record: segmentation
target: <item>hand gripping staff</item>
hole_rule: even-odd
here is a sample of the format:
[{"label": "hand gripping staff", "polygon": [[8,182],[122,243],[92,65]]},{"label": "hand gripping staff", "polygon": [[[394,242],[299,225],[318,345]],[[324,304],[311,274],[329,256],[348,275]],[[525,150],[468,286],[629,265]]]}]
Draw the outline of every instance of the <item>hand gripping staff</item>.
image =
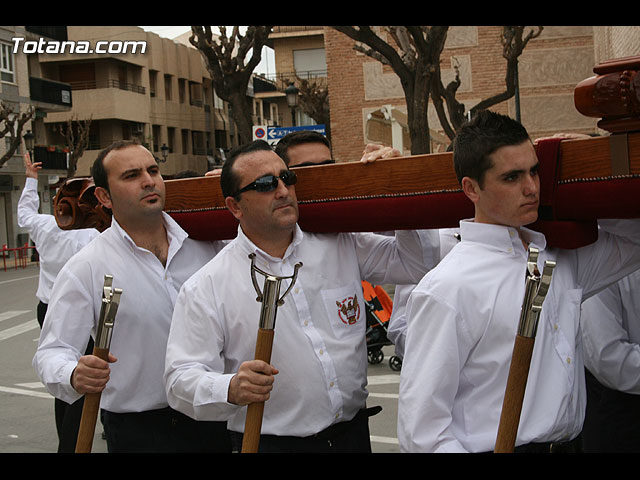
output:
[{"label": "hand gripping staff", "polygon": [[[262,303],[258,333],[255,352],[255,359],[270,363],[277,311],[277,307],[284,303],[284,298],[292,288],[297,278],[298,270],[302,265],[301,261],[294,266],[294,272],[292,276],[284,277],[279,277],[266,273],[255,266],[255,253],[248,256],[251,260],[251,276],[253,285],[257,293],[256,301]],[[243,438],[242,453],[254,453],[258,451],[264,407],[264,401],[248,404]],[[283,295],[279,297],[281,280],[291,279],[291,283]],[[265,276],[263,291],[261,292],[255,277],[255,271]]]},{"label": "hand gripping staff", "polygon": [[[101,307],[98,328],[94,345],[93,355],[107,361],[109,352],[113,328],[122,290],[117,288],[112,288],[113,277],[105,274]],[[76,443],[76,453],[90,453],[91,451],[101,396],[100,392],[96,393],[87,393],[85,396],[81,420]]]},{"label": "hand gripping staff", "polygon": [[538,250],[530,246],[529,250],[525,283],[525,293],[522,306],[518,330],[515,341],[509,373],[494,452],[499,453],[512,453],[514,450],[524,397],[538,322],[541,312],[542,306],[550,285],[553,270],[557,264],[552,261],[545,261],[542,276],[537,268]]}]

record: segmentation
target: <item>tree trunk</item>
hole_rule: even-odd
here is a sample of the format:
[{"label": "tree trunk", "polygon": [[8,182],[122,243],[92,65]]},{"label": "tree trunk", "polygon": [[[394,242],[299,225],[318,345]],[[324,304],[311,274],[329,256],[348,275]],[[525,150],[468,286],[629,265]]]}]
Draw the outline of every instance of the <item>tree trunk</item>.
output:
[{"label": "tree trunk", "polygon": [[[431,76],[422,66],[417,66],[417,70],[411,84],[405,87],[405,94],[407,106],[407,119],[411,142],[411,155],[423,154],[427,154],[431,152],[428,112],[429,86],[431,82],[427,79]],[[427,77],[426,81],[423,77]]]},{"label": "tree trunk", "polygon": [[229,101],[231,108],[231,116],[235,123],[237,128],[238,144],[240,145],[251,142],[253,134],[252,131],[253,124],[251,112],[252,112],[248,103],[245,90],[231,89],[231,93],[229,96]]}]

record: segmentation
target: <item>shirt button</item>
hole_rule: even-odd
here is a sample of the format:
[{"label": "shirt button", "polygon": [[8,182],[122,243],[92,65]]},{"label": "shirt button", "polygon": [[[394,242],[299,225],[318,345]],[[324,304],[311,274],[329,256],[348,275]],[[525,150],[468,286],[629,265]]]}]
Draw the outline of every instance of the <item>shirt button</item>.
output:
[{"label": "shirt button", "polygon": [[566,360],[569,365],[571,362],[571,358],[569,357],[568,356]]},{"label": "shirt button", "polygon": [[320,349],[319,352],[320,355],[323,355],[323,349]]},{"label": "shirt button", "polygon": [[332,387],[334,386],[334,382],[330,382],[329,386]]}]

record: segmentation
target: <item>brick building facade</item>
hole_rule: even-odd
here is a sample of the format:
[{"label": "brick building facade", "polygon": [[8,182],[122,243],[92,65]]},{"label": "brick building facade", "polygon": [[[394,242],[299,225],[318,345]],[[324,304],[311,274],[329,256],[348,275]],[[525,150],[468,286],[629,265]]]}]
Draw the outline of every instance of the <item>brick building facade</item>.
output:
[{"label": "brick building facade", "polygon": [[[573,91],[577,83],[593,74],[592,69],[595,64],[594,31],[599,27],[583,26],[546,26],[539,37],[528,44],[519,61],[519,95],[521,119],[533,138],[563,131],[595,133],[597,120],[584,117],[576,111],[573,101]],[[365,144],[372,141],[390,144],[390,133],[379,121],[381,107],[389,105],[401,112],[406,110],[404,95],[398,78],[389,67],[353,49],[353,40],[332,28],[324,27],[324,43],[326,52],[333,153],[337,161],[351,161],[359,159]],[[506,61],[502,56],[500,40],[501,26],[465,26],[450,28],[441,60],[444,83],[454,76],[453,66],[458,65],[462,82],[456,98],[469,108],[481,100],[505,90]],[[450,141],[444,136],[434,111],[429,110],[429,125],[433,132],[432,151],[443,150]],[[514,98],[491,108],[515,117],[516,102]],[[405,154],[409,152],[409,137],[407,131],[403,136]]]}]

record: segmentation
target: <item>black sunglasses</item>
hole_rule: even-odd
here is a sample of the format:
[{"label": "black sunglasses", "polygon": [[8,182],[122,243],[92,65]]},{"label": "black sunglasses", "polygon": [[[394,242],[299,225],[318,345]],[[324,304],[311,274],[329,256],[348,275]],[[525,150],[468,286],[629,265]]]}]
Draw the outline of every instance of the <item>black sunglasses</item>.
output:
[{"label": "black sunglasses", "polygon": [[263,176],[259,178],[250,184],[238,190],[232,197],[236,197],[242,193],[249,190],[255,190],[259,192],[269,192],[278,188],[278,179],[281,179],[286,186],[296,185],[297,179],[297,175],[293,172],[289,170],[284,170],[277,176],[271,174]]}]

